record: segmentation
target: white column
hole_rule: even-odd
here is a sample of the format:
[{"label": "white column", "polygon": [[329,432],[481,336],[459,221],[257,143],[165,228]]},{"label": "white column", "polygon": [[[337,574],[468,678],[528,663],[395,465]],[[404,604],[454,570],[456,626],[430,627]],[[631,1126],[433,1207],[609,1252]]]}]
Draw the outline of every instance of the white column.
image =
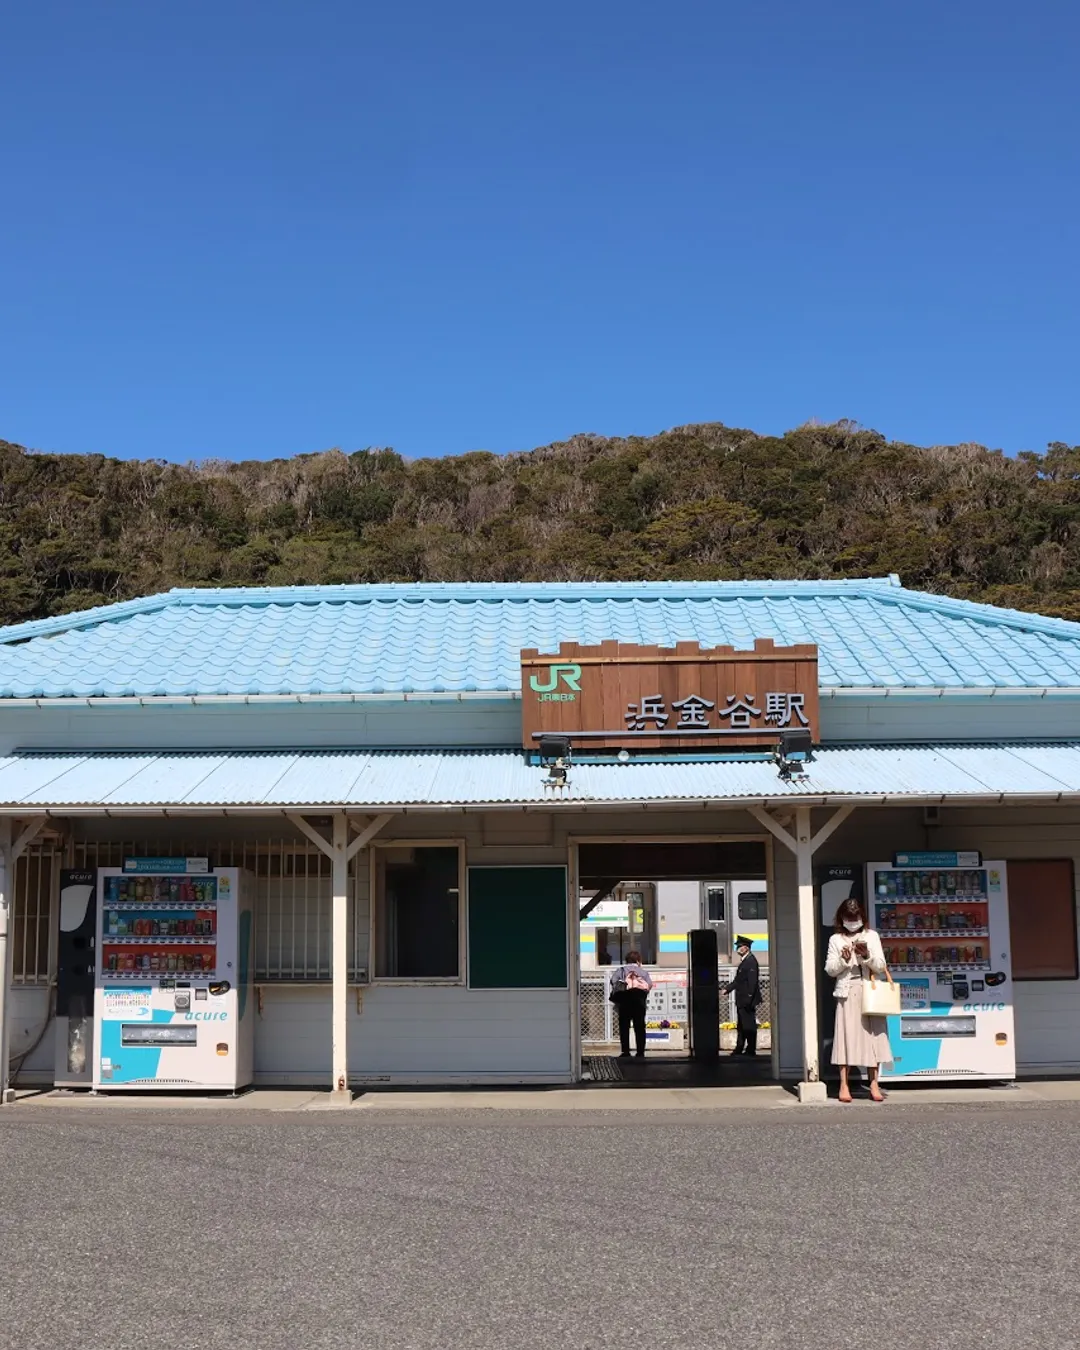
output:
[{"label": "white column", "polygon": [[826,1087],[820,1080],[814,896],[812,865],[815,841],[811,834],[811,814],[809,806],[798,806],[795,812],[795,849],[798,915],[798,929],[802,1007],[803,1057],[804,1070],[802,1080],[798,1085],[799,1100],[803,1102],[826,1101]]},{"label": "white column", "polygon": [[358,837],[349,842],[350,820],[343,811],[332,816],[332,835],[329,841],[301,815],[288,813],[287,819],[332,861],[332,936],[331,959],[332,991],[332,1064],[331,1099],[334,1105],[347,1105],[353,1100],[348,1085],[348,1030],[349,918],[348,866],[391,819],[389,814],[377,816],[362,829]]},{"label": "white column", "polygon": [[332,845],[332,891],[332,1089],[335,1102],[345,1105],[353,1099],[348,1086],[348,854],[348,823],[344,813],[336,813],[333,818]]},{"label": "white column", "polygon": [[847,804],[838,808],[815,835],[811,835],[811,812],[809,806],[797,806],[794,813],[795,823],[794,833],[790,832],[762,807],[748,806],[747,811],[794,855],[796,864],[798,935],[803,1041],[803,1077],[797,1088],[799,1100],[803,1102],[823,1102],[827,1100],[826,1088],[820,1079],[816,957],[815,936],[817,917],[815,913],[812,864],[815,852],[851,815],[855,806]]},{"label": "white column", "polygon": [[13,870],[11,859],[12,823],[8,817],[0,820],[0,1105],[8,1103],[15,1095],[9,1090],[10,1030],[9,1019],[10,995],[13,979],[13,896],[12,892]]}]

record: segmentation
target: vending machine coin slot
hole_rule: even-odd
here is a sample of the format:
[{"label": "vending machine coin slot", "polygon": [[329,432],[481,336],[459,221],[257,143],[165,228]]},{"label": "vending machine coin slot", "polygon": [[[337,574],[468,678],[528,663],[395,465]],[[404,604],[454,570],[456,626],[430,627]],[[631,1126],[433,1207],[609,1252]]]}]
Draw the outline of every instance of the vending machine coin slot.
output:
[{"label": "vending machine coin slot", "polygon": [[176,1011],[189,1011],[191,1004],[190,991],[177,989],[174,995],[174,1007]]}]

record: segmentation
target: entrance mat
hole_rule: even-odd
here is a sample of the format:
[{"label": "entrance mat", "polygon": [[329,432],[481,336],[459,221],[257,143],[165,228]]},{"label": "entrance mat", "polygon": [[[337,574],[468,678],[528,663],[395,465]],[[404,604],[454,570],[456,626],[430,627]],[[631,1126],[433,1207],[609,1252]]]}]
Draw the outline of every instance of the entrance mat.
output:
[{"label": "entrance mat", "polygon": [[584,1080],[599,1081],[623,1081],[624,1076],[618,1060],[614,1057],[596,1056],[585,1056],[582,1062],[583,1076]]}]

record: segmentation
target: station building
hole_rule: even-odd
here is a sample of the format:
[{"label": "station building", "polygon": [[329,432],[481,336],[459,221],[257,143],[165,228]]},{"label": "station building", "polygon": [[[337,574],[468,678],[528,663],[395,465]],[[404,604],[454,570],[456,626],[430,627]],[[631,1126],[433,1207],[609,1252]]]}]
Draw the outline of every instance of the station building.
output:
[{"label": "station building", "polygon": [[[693,876],[759,878],[768,899],[773,1077],[794,1080],[811,1099],[822,1077],[821,869],[862,866],[905,850],[968,851],[1007,861],[1017,1064],[1022,1074],[1080,1070],[1075,870],[1080,846],[1080,624],[914,592],[889,579],[838,581],[357,585],[276,589],[184,590],[0,629],[0,879],[9,914],[5,1037],[18,1082],[48,1084],[54,1077],[60,871],[120,865],[124,858],[197,855],[254,873],[255,1083],[322,1085],[341,1092],[373,1084],[571,1083],[581,1075],[579,916],[585,897],[621,881]],[[783,761],[780,732],[812,730],[810,754]],[[565,735],[570,759],[548,752]]]}]

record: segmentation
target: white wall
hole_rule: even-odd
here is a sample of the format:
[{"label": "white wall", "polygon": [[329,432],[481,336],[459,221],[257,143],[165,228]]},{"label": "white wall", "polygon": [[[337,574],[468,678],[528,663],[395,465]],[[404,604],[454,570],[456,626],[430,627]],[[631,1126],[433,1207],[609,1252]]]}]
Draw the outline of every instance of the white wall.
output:
[{"label": "white wall", "polygon": [[821,699],[821,733],[823,742],[866,742],[870,743],[984,741],[1011,739],[1063,740],[1080,737],[1080,700],[1058,696],[950,695],[941,697],[883,696],[862,697],[846,693]]},{"label": "white wall", "polygon": [[[50,997],[47,988],[32,986],[15,986],[11,992],[8,1013],[11,1020],[10,1035],[10,1051],[13,1059],[22,1054],[40,1035],[49,1011]],[[16,1078],[16,1084],[51,1081],[54,1063],[54,1022],[48,1029],[40,1045],[24,1060]]]},{"label": "white wall", "polygon": [[[350,994],[351,1071],[358,1074],[394,1072],[415,1078],[532,1075],[556,1078],[566,1074],[577,998],[569,993],[476,991],[460,988],[376,986],[364,990],[360,1011]],[[864,863],[904,848],[979,848],[985,856],[1018,859],[1072,857],[1080,878],[1080,810],[1061,808],[944,808],[938,828],[925,829],[920,808],[886,809],[859,808],[819,853],[816,863]],[[656,811],[643,820],[640,812],[590,813],[582,816],[518,813],[400,818],[386,828],[385,838],[463,837],[469,864],[567,864],[569,836],[761,835],[760,827],[745,812]],[[276,1079],[326,1083],[330,1072],[330,988],[300,987],[264,986],[256,1036],[256,1072]],[[1020,982],[1016,987],[1016,1027],[1019,1063],[1025,1070],[1080,1069],[1080,982],[1076,981]],[[794,862],[786,848],[773,846],[775,913],[772,965],[778,1004],[777,1036],[782,1074],[801,1074],[801,991],[799,987]],[[129,822],[82,822],[79,831],[163,839],[171,832],[192,841],[200,822]],[[16,1050],[39,1025],[46,1003],[44,990],[22,989],[15,992],[13,1023]],[[205,825],[206,837],[264,829],[280,835],[279,825],[233,821]],[[52,1066],[51,1035],[31,1063],[46,1069]],[[571,900],[570,949],[574,962],[577,933]],[[361,938],[367,931],[361,894]],[[815,828],[830,812],[814,812]],[[361,868],[361,887],[366,891],[367,866]]]},{"label": "white wall", "polygon": [[[472,990],[462,985],[374,985],[349,992],[349,1072],[355,1082],[566,1082],[574,1077],[573,1034],[577,1013],[576,986],[572,970],[568,988],[561,990]],[[265,986],[261,992],[262,1009],[256,1024],[256,1071],[260,1081],[328,1083],[330,1075],[331,992],[328,986],[299,988]],[[494,815],[487,817],[457,817],[447,821],[406,817],[384,829],[383,839],[460,838],[466,842],[468,865],[531,864],[566,865],[565,847],[556,842],[550,818],[523,815],[510,820]],[[368,949],[370,906],[369,865],[364,854],[355,879],[358,964],[371,965]],[[577,926],[574,922],[568,946],[577,945]],[[518,931],[527,931],[527,915],[522,915]]]},{"label": "white wall", "polygon": [[[942,847],[978,848],[984,857],[1022,860],[1072,858],[1074,866],[1074,883],[1080,879],[1080,813],[1075,809],[1038,810],[1032,809],[957,809],[943,813],[944,825],[933,833],[933,838],[947,834],[950,842]],[[1080,1069],[1080,981],[1021,981],[1015,984],[1017,1059],[1021,1068],[1032,1070]]]},{"label": "white wall", "polygon": [[99,706],[0,709],[0,755],[14,749],[233,749],[397,747],[482,747],[518,745],[521,737],[520,704],[509,700],[488,703],[470,700],[450,703],[295,704],[174,706],[170,708]]},{"label": "white wall", "polygon": [[[0,708],[0,755],[15,749],[239,749],[317,747],[511,747],[521,744],[520,702],[469,699],[449,703],[393,702],[362,704],[304,704],[172,706],[168,708],[101,706],[61,708]],[[867,697],[847,694],[821,700],[821,731],[823,742],[981,741],[998,738],[1066,739],[1080,737],[1080,700],[967,696],[941,698]]]},{"label": "white wall", "polygon": [[[456,987],[394,987],[377,985],[349,993],[349,1071],[353,1081],[419,1082],[488,1081],[569,1081],[572,1076],[569,1005],[567,991],[475,990]],[[256,1074],[259,1082],[330,1085],[331,990],[325,986],[317,988],[265,988],[256,1027]]]},{"label": "white wall", "polygon": [[[424,1082],[481,1081],[567,1081],[574,1075],[573,1040],[578,1008],[573,964],[578,937],[575,896],[568,897],[571,986],[569,990],[473,990],[460,986],[398,986],[375,984],[349,996],[349,1070],[356,1081]],[[647,833],[636,815],[627,812],[577,818],[529,813],[496,813],[442,818],[405,816],[385,827],[381,839],[459,838],[465,840],[467,865],[567,865],[570,835],[641,837],[684,834],[761,833],[744,812],[710,813],[697,811],[650,814]],[[330,989],[264,987],[261,1014],[256,1027],[256,1071],[262,1081],[327,1083],[330,1075]],[[369,868],[364,861],[356,877],[359,964],[370,964],[366,947],[369,915]],[[522,932],[528,917],[521,915]]]}]

